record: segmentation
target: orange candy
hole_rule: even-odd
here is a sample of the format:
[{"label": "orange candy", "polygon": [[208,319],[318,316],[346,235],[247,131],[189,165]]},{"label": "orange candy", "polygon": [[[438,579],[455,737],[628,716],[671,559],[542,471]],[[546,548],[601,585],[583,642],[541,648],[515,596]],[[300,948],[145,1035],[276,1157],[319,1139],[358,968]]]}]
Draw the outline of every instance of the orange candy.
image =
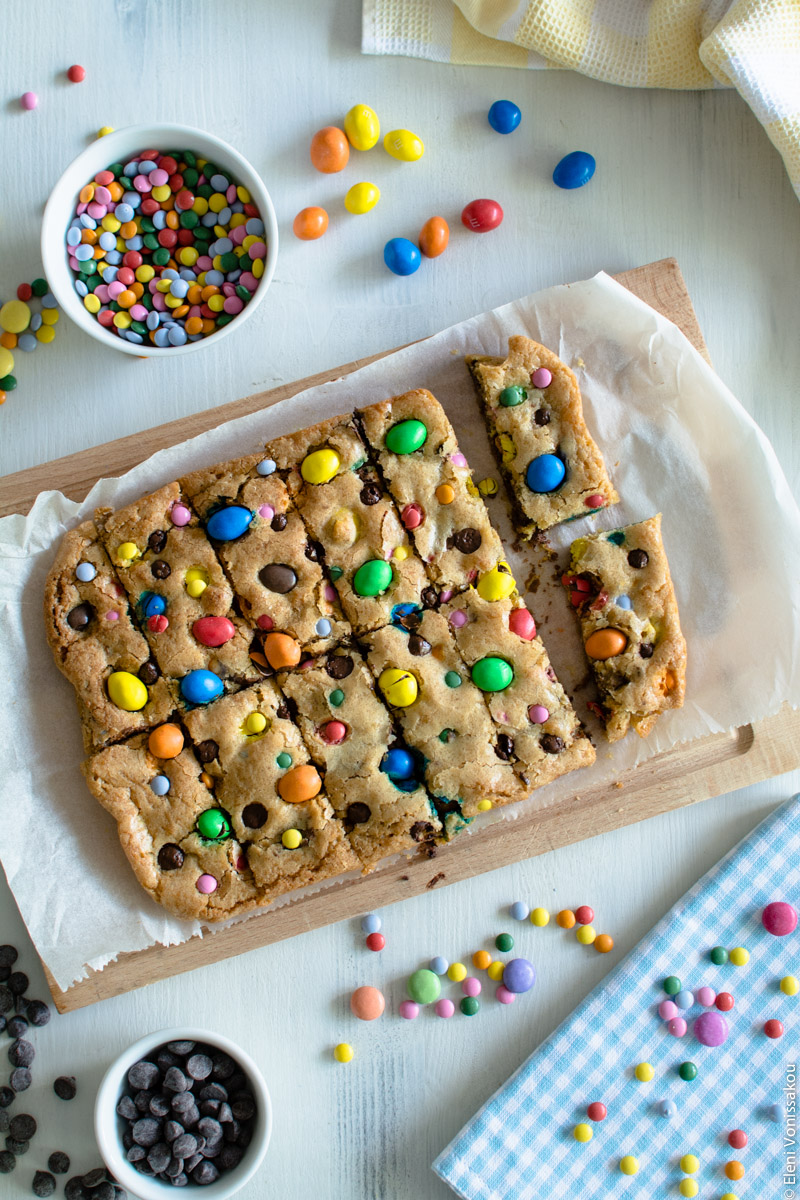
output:
[{"label": "orange candy", "polygon": [[185,327],[186,332],[190,337],[203,331],[202,330],[203,323],[201,318],[197,317],[191,317],[187,319]]},{"label": "orange candy", "polygon": [[349,159],[350,150],[348,141],[342,129],[332,126],[322,128],[313,136],[310,148],[310,156],[312,164],[317,170],[323,173],[337,173],[345,167]]},{"label": "orange candy", "polygon": [[187,299],[190,305],[194,305],[199,304],[202,298],[202,288],[197,284],[192,284],[189,288],[187,294]]},{"label": "orange candy", "polygon": [[427,220],[423,226],[419,236],[419,248],[423,255],[430,258],[437,257],[442,254],[449,244],[449,226],[445,219],[439,216],[434,216]]},{"label": "orange candy", "polygon": [[574,927],[576,923],[576,919],[573,911],[564,909],[560,911],[556,917],[556,922],[561,928],[570,929]]},{"label": "orange candy", "polygon": [[591,658],[597,660],[606,660],[620,654],[625,650],[628,640],[625,634],[614,628],[609,627],[594,631],[585,642],[585,653]]},{"label": "orange candy", "polygon": [[600,953],[608,953],[613,949],[614,945],[613,937],[607,934],[600,934],[595,939],[593,944],[596,951]]},{"label": "orange candy", "polygon": [[6,349],[11,350],[15,349],[18,343],[18,334],[7,331],[3,331],[0,335],[0,345]]},{"label": "orange candy", "polygon": [[383,995],[377,988],[369,986],[363,986],[356,989],[351,996],[350,1005],[352,1013],[360,1020],[369,1021],[376,1019],[384,1013],[385,1003]]},{"label": "orange candy", "polygon": [[154,729],[151,733],[148,740],[148,748],[154,757],[162,759],[169,759],[177,757],[183,748],[184,740],[182,731],[176,724],[168,723]]},{"label": "orange candy", "polygon": [[165,220],[166,226],[174,230],[179,229],[179,215],[173,210],[167,212]]},{"label": "orange candy", "polygon": [[135,304],[137,299],[136,294],[130,289],[126,289],[117,295],[117,302],[121,308],[125,309],[129,308]]},{"label": "orange candy", "polygon": [[293,231],[296,237],[301,240],[315,240],[319,238],[326,232],[329,222],[327,211],[317,206],[311,206],[300,211],[293,220]]},{"label": "orange candy", "polygon": [[275,632],[268,633],[264,641],[264,652],[268,662],[274,670],[295,666],[299,663],[301,655],[300,646],[296,640],[287,634]]},{"label": "orange candy", "polygon": [[134,237],[139,232],[134,221],[130,221],[122,224],[118,232],[120,237],[126,241]]},{"label": "orange candy", "polygon": [[491,963],[492,959],[490,953],[484,950],[473,953],[472,960],[473,965],[476,969],[483,970],[487,969]]},{"label": "orange candy", "polygon": [[310,764],[301,764],[290,769],[278,781],[277,790],[282,799],[288,803],[297,804],[310,800],[318,794],[322,785],[321,779],[315,767]]},{"label": "orange candy", "polygon": [[725,1164],[724,1172],[727,1178],[731,1180],[740,1180],[744,1177],[745,1169],[742,1163],[736,1160],[731,1160]]}]

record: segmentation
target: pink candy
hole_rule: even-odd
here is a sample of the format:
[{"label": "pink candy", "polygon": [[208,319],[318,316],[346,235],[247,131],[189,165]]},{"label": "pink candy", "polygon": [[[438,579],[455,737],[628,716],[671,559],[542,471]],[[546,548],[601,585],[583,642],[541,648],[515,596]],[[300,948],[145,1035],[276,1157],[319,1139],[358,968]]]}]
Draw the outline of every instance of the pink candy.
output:
[{"label": "pink candy", "polygon": [[38,104],[38,97],[36,93],[29,91],[23,94],[20,99],[20,105],[25,110],[30,111],[36,108]]},{"label": "pink candy", "polygon": [[450,460],[455,466],[462,467],[467,467],[467,461],[464,455],[459,452],[456,452],[450,456]]},{"label": "pink candy", "polygon": [[424,512],[420,505],[415,503],[410,503],[403,508],[401,515],[401,519],[405,527],[410,530],[417,528],[421,525],[424,519]]},{"label": "pink candy", "polygon": [[160,187],[166,185],[169,180],[169,176],[167,172],[160,168],[156,168],[155,170],[151,171],[148,178],[151,187]]},{"label": "pink candy", "polygon": [[235,295],[227,296],[223,304],[223,308],[226,314],[235,315],[241,312],[244,307],[243,301]]},{"label": "pink candy", "polygon": [[149,179],[146,175],[138,174],[134,177],[133,182],[134,188],[141,193],[148,193],[151,189],[151,184]]},{"label": "pink candy", "polygon": [[716,994],[714,990],[707,986],[702,986],[696,993],[695,998],[698,1003],[705,1007],[709,1007],[713,1006],[716,998]]},{"label": "pink candy", "polygon": [[334,602],[337,598],[337,593],[334,587],[330,584],[326,583],[324,591],[325,599],[329,602]]},{"label": "pink candy", "polygon": [[126,290],[124,284],[115,279],[112,283],[108,285],[108,295],[112,300],[116,300],[122,292]]},{"label": "pink candy", "polygon": [[218,884],[217,880],[212,876],[208,874],[201,874],[197,880],[196,885],[197,890],[202,894],[210,894],[217,890]]},{"label": "pink candy", "polygon": [[449,616],[449,621],[452,626],[456,628],[462,628],[467,622],[467,614],[462,610],[456,610]]},{"label": "pink candy", "polygon": [[87,206],[87,214],[96,220],[100,220],[107,215],[107,206],[94,200],[92,200]]},{"label": "pink candy", "polygon": [[676,1017],[668,1022],[668,1032],[675,1037],[683,1037],[687,1031],[687,1024],[684,1018],[680,1017]]},{"label": "pink candy", "polygon": [[717,1047],[723,1044],[727,1039],[729,1030],[727,1020],[717,1011],[703,1013],[695,1020],[693,1031],[696,1038],[701,1044],[710,1047]]},{"label": "pink candy", "polygon": [[180,503],[175,503],[172,507],[170,517],[173,525],[180,527],[186,526],[191,521],[191,512],[186,506]]},{"label": "pink candy", "polygon": [[129,314],[132,319],[139,321],[146,321],[148,313],[148,311],[142,304],[134,304],[129,310]]},{"label": "pink candy", "polygon": [[465,996],[474,997],[478,996],[481,992],[482,988],[480,980],[474,977],[467,977],[462,983],[462,990]]},{"label": "pink candy", "polygon": [[509,617],[509,629],[523,640],[529,641],[535,638],[536,634],[536,627],[534,619],[530,612],[526,608],[514,609]]},{"label": "pink candy", "polygon": [[531,376],[531,381],[534,387],[538,389],[543,389],[549,386],[552,381],[552,373],[546,368],[540,367],[533,372]]},{"label": "pink candy", "polygon": [[515,999],[515,994],[508,989],[501,983],[496,990],[496,997],[499,1002],[506,1005],[512,1004]]},{"label": "pink candy", "polygon": [[250,246],[248,253],[251,259],[262,259],[266,258],[267,248],[264,242],[256,242]]},{"label": "pink candy", "polygon": [[678,1009],[676,1004],[671,1000],[664,1000],[659,1006],[658,1013],[665,1020],[670,1020],[678,1015]]},{"label": "pink candy", "polygon": [[[246,287],[251,293],[255,292],[258,287],[259,281],[250,271],[244,271],[241,276],[239,282],[242,286]],[[200,268],[204,270],[212,269],[213,265],[210,259],[208,260],[209,266]],[[202,257],[198,259],[198,267],[202,262]]]},{"label": "pink candy", "polygon": [[264,504],[259,507],[258,512],[259,516],[268,521],[271,521],[274,516],[274,508],[268,504]]},{"label": "pink candy", "polygon": [[530,721],[535,724],[543,724],[548,720],[550,715],[548,709],[541,705],[531,705],[528,709],[528,716]]},{"label": "pink candy", "polygon": [[319,732],[322,739],[326,744],[333,745],[341,744],[347,738],[347,727],[343,722],[336,720],[331,720],[322,726]]},{"label": "pink candy", "polygon": [[410,1020],[416,1019],[419,1014],[419,1005],[409,1000],[405,1000],[399,1004],[399,1014],[403,1019]]},{"label": "pink candy", "polygon": [[762,912],[762,923],[767,932],[778,937],[786,936],[794,931],[797,925],[798,919],[797,913],[793,906],[783,901],[776,901],[768,904]]},{"label": "pink candy", "polygon": [[438,1016],[446,1019],[453,1016],[455,1009],[453,1002],[447,998],[442,998],[435,1004],[435,1011]]},{"label": "pink candy", "polygon": [[112,197],[110,191],[104,186],[100,185],[95,188],[93,200],[100,205],[108,206],[112,204]]}]

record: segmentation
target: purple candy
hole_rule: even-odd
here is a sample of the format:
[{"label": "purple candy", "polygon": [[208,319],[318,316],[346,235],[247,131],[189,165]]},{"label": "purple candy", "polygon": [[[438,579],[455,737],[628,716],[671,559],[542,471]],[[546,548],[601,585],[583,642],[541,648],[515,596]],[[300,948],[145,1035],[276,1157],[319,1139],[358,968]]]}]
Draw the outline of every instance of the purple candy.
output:
[{"label": "purple candy", "polygon": [[533,966],[526,958],[515,958],[506,964],[503,974],[503,983],[507,990],[515,994],[523,993],[531,989],[535,981],[535,970]]},{"label": "purple candy", "polygon": [[724,1016],[718,1012],[710,1011],[702,1013],[696,1020],[693,1029],[694,1035],[701,1044],[710,1047],[717,1047],[723,1044],[727,1039],[729,1030],[728,1024]]}]

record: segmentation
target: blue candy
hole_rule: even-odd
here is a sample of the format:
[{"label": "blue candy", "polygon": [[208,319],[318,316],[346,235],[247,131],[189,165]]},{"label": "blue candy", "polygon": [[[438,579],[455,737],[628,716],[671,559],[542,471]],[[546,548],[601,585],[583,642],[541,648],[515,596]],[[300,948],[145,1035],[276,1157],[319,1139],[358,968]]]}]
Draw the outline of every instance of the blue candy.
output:
[{"label": "blue candy", "polygon": [[526,483],[531,490],[536,493],[548,493],[557,489],[565,479],[566,469],[562,460],[553,454],[543,454],[532,460],[526,471]]},{"label": "blue candy", "polygon": [[160,314],[156,311],[152,311],[148,313],[146,320],[146,325],[149,331],[157,330],[160,324]]},{"label": "blue candy", "polygon": [[185,297],[188,291],[188,282],[179,278],[172,281],[170,288],[170,292],[174,297],[182,299]]},{"label": "blue candy", "polygon": [[260,218],[252,217],[245,223],[246,234],[258,236],[265,234],[265,227],[263,222]]},{"label": "blue candy", "polygon": [[166,611],[166,602],[163,596],[155,593],[146,593],[142,601],[142,606],[145,617],[161,615]]},{"label": "blue candy", "polygon": [[131,204],[123,202],[118,203],[114,212],[114,217],[122,223],[130,222],[134,216],[134,210]]},{"label": "blue candy", "polygon": [[133,330],[130,329],[122,331],[123,336],[132,343],[137,344],[142,344],[144,339],[140,334]]},{"label": "blue candy", "polygon": [[86,261],[94,257],[94,253],[93,246],[88,244],[78,244],[74,250],[74,256],[79,262]]},{"label": "blue candy", "polygon": [[226,192],[229,185],[229,180],[223,174],[217,173],[212,175],[209,181],[214,190],[218,192]]},{"label": "blue candy", "polygon": [[672,1099],[665,1099],[660,1102],[658,1106],[659,1115],[665,1118],[670,1119],[677,1114],[677,1105]]},{"label": "blue candy", "polygon": [[387,242],[384,248],[384,261],[389,270],[400,276],[408,276],[417,271],[421,262],[421,254],[416,245],[406,238],[394,238]]},{"label": "blue candy", "polygon": [[168,777],[164,775],[158,775],[153,778],[150,783],[151,790],[158,796],[166,795],[170,789],[170,781]]},{"label": "blue candy", "polygon": [[156,169],[156,163],[151,160],[146,159],[140,161],[138,165],[138,172],[136,173],[147,175],[152,171]]},{"label": "blue candy", "polygon": [[632,610],[632,603],[629,596],[625,595],[621,595],[615,598],[614,603],[616,606],[626,610]]},{"label": "blue candy", "polygon": [[48,292],[41,300],[41,306],[46,309],[54,309],[58,307],[57,301],[53,295]]},{"label": "blue candy", "polygon": [[566,190],[576,189],[588,183],[595,173],[596,161],[592,155],[584,151],[575,151],[563,157],[557,165],[553,173],[553,181],[559,187]]},{"label": "blue candy", "polygon": [[106,262],[115,266],[122,262],[122,255],[120,251],[116,250],[106,252]]},{"label": "blue candy", "polygon": [[167,329],[162,327],[162,328],[157,329],[154,335],[154,344],[160,348],[165,348],[169,346],[169,334]]},{"label": "blue candy", "polygon": [[380,931],[382,923],[381,920],[376,914],[368,914],[362,918],[361,923],[362,932],[369,934]]},{"label": "blue candy", "polygon": [[182,679],[180,685],[180,691],[183,699],[189,704],[200,705],[207,704],[219,697],[223,693],[224,687],[221,679],[211,671],[203,669],[198,669],[191,672]]},{"label": "blue candy", "polygon": [[19,335],[17,344],[17,348],[24,352],[31,352],[36,350],[39,344],[35,336],[30,333],[24,333]]},{"label": "blue candy", "polygon": [[501,134],[508,134],[512,132],[519,126],[521,119],[521,111],[517,105],[508,100],[497,100],[491,106],[488,113],[488,122],[495,131]]},{"label": "blue candy", "polygon": [[[81,234],[80,229],[71,226],[67,233],[66,239],[68,246],[73,247],[79,246],[81,243]],[[110,234],[106,234],[102,236],[110,236],[115,245],[115,238]]]},{"label": "blue candy", "polygon": [[529,916],[529,908],[523,901],[517,901],[512,903],[509,910],[513,919],[521,921],[524,920]]},{"label": "blue candy", "polygon": [[173,346],[181,346],[187,343],[187,335],[184,329],[178,326],[174,326],[169,329],[169,343]]},{"label": "blue candy", "polygon": [[413,778],[415,766],[413,757],[409,751],[401,748],[395,748],[388,751],[381,763],[381,769],[393,780],[404,780]]},{"label": "blue candy", "polygon": [[254,518],[254,513],[247,508],[237,505],[220,508],[210,517],[207,523],[207,534],[216,541],[226,542],[238,539],[246,532]]},{"label": "blue candy", "polygon": [[104,251],[113,250],[116,246],[116,235],[108,231],[104,231],[100,236],[98,240],[99,244]]},{"label": "blue candy", "polygon": [[88,288],[86,283],[79,279],[75,281],[75,289],[78,294],[83,297],[88,294]]},{"label": "blue candy", "polygon": [[42,326],[43,322],[41,313],[34,313],[30,321],[29,327],[32,332],[37,332]]},{"label": "blue candy", "polygon": [[447,972],[449,966],[449,962],[441,956],[436,956],[429,961],[429,969],[437,975],[442,976]]}]

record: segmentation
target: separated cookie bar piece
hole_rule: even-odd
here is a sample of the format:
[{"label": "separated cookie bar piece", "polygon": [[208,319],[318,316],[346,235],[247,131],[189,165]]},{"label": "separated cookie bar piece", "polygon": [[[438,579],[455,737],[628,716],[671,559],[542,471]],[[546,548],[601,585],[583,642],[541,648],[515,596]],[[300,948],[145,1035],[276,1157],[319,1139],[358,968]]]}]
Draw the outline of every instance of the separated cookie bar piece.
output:
[{"label": "separated cookie bar piece", "polygon": [[285,892],[361,867],[346,840],[342,823],[335,818],[323,789],[321,776],[309,760],[309,755],[280,693],[270,679],[258,685],[222,698],[206,708],[198,708],[187,714],[185,722],[193,742],[195,754],[212,781],[216,806],[225,814],[233,837],[242,845],[262,904]]},{"label": "separated cookie bar piece", "polygon": [[366,462],[366,450],[350,416],[342,416],[267,444],[267,454],[285,474],[290,493],[313,540],[322,546],[327,571],[339,595],[344,612],[357,634],[388,623],[394,606],[403,603],[420,604],[423,591],[430,585],[422,563],[416,554],[390,497],[385,491],[374,468]]},{"label": "separated cookie bar piece", "polygon": [[225,686],[235,686],[261,677],[248,655],[253,634],[232,610],[233,593],[208,537],[182,499],[178,483],[173,483],[117,512],[101,509],[96,515],[102,540],[131,600],[158,665],[166,677],[180,680],[180,697],[187,702],[195,701],[184,680],[197,670],[211,672],[218,680],[201,679],[216,695]]},{"label": "separated cookie bar piece", "polygon": [[[317,548],[310,542],[301,518],[291,504],[287,487],[276,471],[274,462],[259,455],[228,462],[184,477],[179,484],[206,527],[226,507],[253,515],[244,534],[231,540],[217,540],[213,543],[236,593],[243,618],[261,630],[286,632],[307,652],[319,653],[351,632],[343,618],[336,594],[322,573]],[[235,521],[236,512],[222,515]]]},{"label": "separated cookie bar piece", "polygon": [[351,844],[366,870],[373,868],[381,858],[422,845],[429,846],[441,831],[441,824],[428,797],[422,778],[422,760],[397,740],[388,712],[375,693],[371,674],[357,653],[340,650],[303,665],[300,670],[278,675],[279,684],[293,706],[302,735],[312,757],[325,773],[325,788],[337,816],[343,821]]},{"label": "separated cookie bar piece", "polygon": [[[517,597],[497,587],[497,580],[491,575],[478,581],[478,590],[472,589],[443,608],[473,681],[483,694],[495,727],[495,737],[529,793],[565,773],[593,762],[596,754],[551,666],[543,642],[536,636],[535,620]],[[506,585],[511,576],[502,576]]]},{"label": "separated cookie bar piece", "polygon": [[465,457],[459,450],[454,431],[442,407],[430,392],[421,388],[368,407],[356,415],[385,482],[400,511],[401,518],[435,583],[462,591],[478,574],[491,568],[503,554],[502,544],[490,521],[487,509],[474,484]]},{"label": "separated cookie bar piece", "polygon": [[88,759],[83,768],[90,791],[117,821],[120,842],[139,882],[152,898],[178,916],[209,921],[223,920],[263,903],[239,844],[231,837],[201,837],[197,832],[198,823],[211,835],[224,830],[224,814],[220,815],[213,794],[203,780],[203,769],[189,748],[184,747],[184,736],[179,726],[170,722],[111,747]]},{"label": "separated cookie bar piece", "polygon": [[685,692],[686,646],[680,627],[677,603],[661,536],[661,513],[649,520],[617,530],[589,535],[572,542],[569,572],[562,579],[579,614],[584,644],[600,695],[600,705],[594,708],[605,723],[610,742],[623,738],[631,724],[640,736],[647,736],[660,713],[683,705]]},{"label": "separated cookie bar piece", "polygon": [[46,634],[57,665],[73,686],[82,720],[84,741],[87,752],[166,720],[175,704],[172,695],[150,655],[149,646],[130,618],[127,597],[98,538],[95,524],[88,520],[64,536],[45,585],[44,610]]},{"label": "separated cookie bar piece", "polygon": [[618,502],[619,498],[608,477],[600,451],[589,434],[583,418],[581,395],[575,375],[555,354],[527,337],[517,336],[509,339],[509,355],[505,359],[471,355],[466,360],[474,381],[488,430],[512,497],[515,526],[523,537],[530,538],[538,531]]},{"label": "separated cookie bar piece", "polygon": [[479,690],[472,684],[453,641],[446,619],[439,612],[414,610],[397,616],[399,622],[372,633],[364,639],[369,663],[379,689],[401,727],[407,744],[424,755],[425,777],[428,789],[437,801],[457,803],[463,816],[472,817],[479,811],[524,798],[527,792],[497,738]]}]

